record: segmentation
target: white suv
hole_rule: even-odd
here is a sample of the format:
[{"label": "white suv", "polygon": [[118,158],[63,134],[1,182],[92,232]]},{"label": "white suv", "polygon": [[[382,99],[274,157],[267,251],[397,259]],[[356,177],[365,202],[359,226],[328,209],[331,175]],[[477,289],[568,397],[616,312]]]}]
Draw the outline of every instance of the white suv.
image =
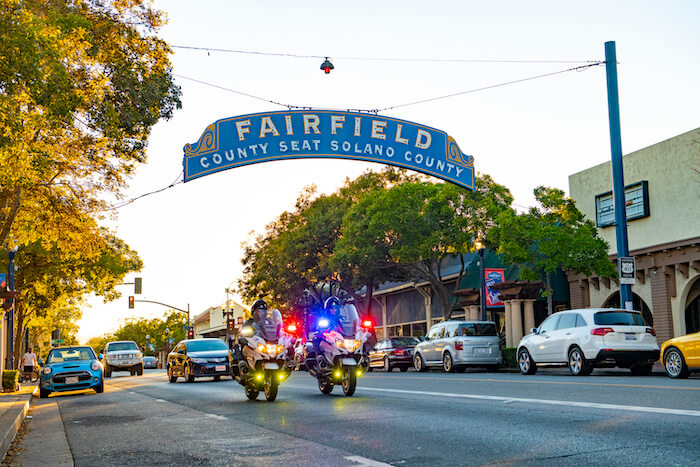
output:
[{"label": "white suv", "polygon": [[105,377],[111,377],[112,371],[128,371],[133,375],[137,374],[139,376],[143,374],[143,355],[137,344],[132,341],[117,341],[106,344],[103,357],[104,361],[104,373]]},{"label": "white suv", "polygon": [[619,367],[628,368],[636,375],[648,375],[653,365],[659,358],[659,348],[653,328],[645,324],[640,312],[617,309],[603,309],[597,308],[561,311],[550,316],[537,328],[532,328],[532,333],[522,338],[517,348],[517,359],[519,368],[522,374],[534,374],[539,366],[568,366],[573,375],[589,375],[595,367]]}]

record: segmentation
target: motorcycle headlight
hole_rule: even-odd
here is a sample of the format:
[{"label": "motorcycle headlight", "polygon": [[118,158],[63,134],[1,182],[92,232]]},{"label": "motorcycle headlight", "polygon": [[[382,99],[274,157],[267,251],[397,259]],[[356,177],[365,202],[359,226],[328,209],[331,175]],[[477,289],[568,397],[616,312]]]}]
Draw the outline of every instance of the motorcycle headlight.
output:
[{"label": "motorcycle headlight", "polygon": [[42,369],[44,375],[48,375],[52,373],[52,368],[50,367],[44,367],[43,370]]},{"label": "motorcycle headlight", "polygon": [[351,339],[345,339],[344,344],[344,346],[348,351],[352,352],[358,349],[361,343],[359,340]]},{"label": "motorcycle headlight", "polygon": [[93,361],[90,366],[90,367],[93,371],[97,371],[98,370],[102,367],[101,363],[97,361]]},{"label": "motorcycle headlight", "polygon": [[340,348],[344,348],[344,341],[341,339],[336,339],[335,342],[335,346]]},{"label": "motorcycle headlight", "polygon": [[265,344],[259,343],[257,345],[257,351],[261,353],[266,353],[267,351],[267,347]]}]

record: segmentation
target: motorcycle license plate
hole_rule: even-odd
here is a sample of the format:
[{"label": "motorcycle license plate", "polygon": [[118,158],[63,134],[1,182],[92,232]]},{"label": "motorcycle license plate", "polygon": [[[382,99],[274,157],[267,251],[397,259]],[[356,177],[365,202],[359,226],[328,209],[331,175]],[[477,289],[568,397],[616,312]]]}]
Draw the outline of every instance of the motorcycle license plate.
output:
[{"label": "motorcycle license plate", "polygon": [[277,363],[265,363],[264,366],[265,369],[275,370],[279,369],[279,367]]},{"label": "motorcycle license plate", "polygon": [[347,358],[343,358],[341,361],[342,364],[346,366],[356,366],[356,361],[353,359]]},{"label": "motorcycle license plate", "polygon": [[226,371],[226,365],[216,365],[215,367],[215,371]]},{"label": "motorcycle license plate", "polygon": [[77,376],[75,377],[66,377],[65,380],[65,384],[77,384],[79,380]]}]

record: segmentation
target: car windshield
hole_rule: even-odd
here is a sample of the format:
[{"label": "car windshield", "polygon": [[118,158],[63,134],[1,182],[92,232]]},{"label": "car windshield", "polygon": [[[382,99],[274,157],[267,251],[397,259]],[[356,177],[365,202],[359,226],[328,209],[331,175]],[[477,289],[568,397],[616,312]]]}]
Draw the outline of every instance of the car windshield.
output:
[{"label": "car windshield", "polygon": [[138,350],[138,346],[133,342],[117,342],[108,344],[107,350],[108,352],[119,351],[134,350]]},{"label": "car windshield", "polygon": [[148,356],[143,358],[144,361],[155,361],[155,357],[150,357]]},{"label": "car windshield", "polygon": [[465,336],[496,336],[497,334],[495,324],[491,323],[467,323],[460,326],[460,332],[458,332],[458,335]]},{"label": "car windshield", "polygon": [[391,342],[393,346],[414,346],[418,344],[419,343],[418,339],[417,339],[413,337],[401,337],[397,338],[391,338]]},{"label": "car windshield", "polygon": [[596,325],[622,325],[645,326],[646,324],[639,312],[622,311],[608,311],[604,312],[598,312],[594,314],[594,321]]},{"label": "car windshield", "polygon": [[217,339],[206,339],[208,340],[194,341],[190,341],[186,343],[187,351],[192,352],[212,351],[221,350],[228,350],[226,343],[221,340]]},{"label": "car windshield", "polygon": [[89,347],[74,347],[76,348],[56,349],[51,350],[47,358],[47,364],[67,362],[69,361],[92,360],[96,359],[93,349]]}]

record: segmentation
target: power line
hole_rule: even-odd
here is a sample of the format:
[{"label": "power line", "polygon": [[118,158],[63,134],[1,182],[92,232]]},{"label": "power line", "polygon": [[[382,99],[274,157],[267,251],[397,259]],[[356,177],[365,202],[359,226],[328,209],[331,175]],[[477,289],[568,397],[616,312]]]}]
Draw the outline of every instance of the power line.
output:
[{"label": "power line", "polygon": [[131,199],[102,210],[103,211],[117,210],[145,197],[164,191],[184,182],[182,178],[184,173],[184,169],[175,179],[174,181],[167,186],[141,195]]},{"label": "power line", "polygon": [[[563,63],[593,63],[597,60],[539,60],[517,59],[469,59],[447,58],[443,59],[437,58],[407,58],[385,57],[341,57],[333,56],[333,60],[374,61],[413,62],[455,63],[511,63],[515,64],[536,63],[544,64]],[[329,55],[305,55],[301,54],[269,52],[207,47],[202,47],[178,45],[171,45],[172,48],[211,52],[229,53],[255,55],[268,56],[310,59],[323,59],[331,56]]]}]

